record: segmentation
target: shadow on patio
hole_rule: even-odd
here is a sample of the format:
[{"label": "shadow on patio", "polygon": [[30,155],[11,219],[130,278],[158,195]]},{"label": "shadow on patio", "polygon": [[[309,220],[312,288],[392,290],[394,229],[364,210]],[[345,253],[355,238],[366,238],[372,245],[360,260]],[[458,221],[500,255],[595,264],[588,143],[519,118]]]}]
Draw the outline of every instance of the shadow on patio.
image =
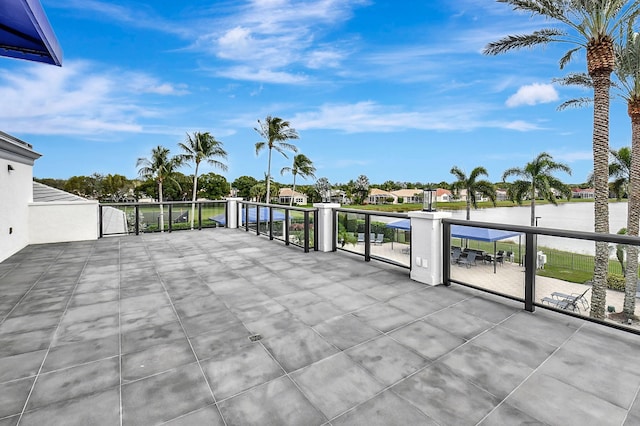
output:
[{"label": "shadow on patio", "polygon": [[[385,424],[497,425],[530,423],[619,425],[640,423],[640,337],[539,309],[534,313],[524,312],[521,305],[461,287],[426,287],[410,280],[406,270],[338,253],[309,253],[236,230],[214,230],[103,239],[89,242],[31,246],[0,264],[0,425],[96,425],[203,424],[320,425]],[[248,337],[260,335],[253,343]]]}]

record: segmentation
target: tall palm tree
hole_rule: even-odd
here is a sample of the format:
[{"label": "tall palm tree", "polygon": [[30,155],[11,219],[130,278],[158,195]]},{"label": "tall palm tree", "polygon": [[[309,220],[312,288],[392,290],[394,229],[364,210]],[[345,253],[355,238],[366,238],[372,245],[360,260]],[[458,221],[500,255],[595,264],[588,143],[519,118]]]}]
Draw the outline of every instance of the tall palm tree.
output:
[{"label": "tall palm tree", "polygon": [[181,159],[178,157],[169,157],[170,149],[158,145],[157,147],[152,149],[151,158],[138,158],[136,167],[140,167],[138,172],[140,176],[146,179],[152,179],[156,181],[158,185],[158,189],[160,208],[160,231],[164,232],[163,197],[163,182],[168,179],[172,179],[176,169],[181,165]]},{"label": "tall palm tree", "polygon": [[[570,62],[574,54],[582,49],[586,50],[587,71],[593,82],[594,92],[593,150],[595,194],[594,213],[594,232],[609,233],[608,214],[609,97],[609,91],[611,83],[611,74],[615,67],[614,48],[614,34],[639,12],[640,0],[588,0],[580,1],[558,0],[496,0],[512,6],[514,10],[523,11],[552,20],[567,27],[569,31],[557,28],[544,28],[525,35],[510,35],[487,45],[484,50],[484,54],[495,55],[512,50],[559,42],[575,45],[562,56],[559,63],[561,69]],[[591,316],[600,319],[604,319],[606,299],[606,283],[609,251],[606,242],[597,242],[596,247],[591,306]]]},{"label": "tall palm tree", "polygon": [[496,202],[496,191],[493,184],[486,180],[478,180],[479,176],[488,176],[487,170],[483,167],[477,167],[473,169],[468,177],[466,175],[463,170],[455,166],[449,172],[456,177],[457,181],[452,184],[452,188],[457,189],[455,190],[465,189],[467,194],[466,199],[466,220],[470,220],[470,214],[471,206],[477,209],[477,194],[488,197],[495,206]]},{"label": "tall palm tree", "polygon": [[296,187],[296,176],[299,175],[304,179],[308,177],[316,178],[315,177],[314,173],[316,170],[311,160],[303,154],[298,154],[293,157],[293,163],[292,167],[284,167],[281,171],[281,175],[288,172],[292,173],[293,177],[293,184],[292,193],[290,201],[290,206],[292,206]]},{"label": "tall palm tree", "polygon": [[193,162],[195,165],[193,184],[191,214],[190,226],[193,231],[194,226],[195,206],[197,195],[198,173],[200,164],[203,160],[210,164],[224,171],[228,170],[227,165],[220,161],[213,159],[218,158],[227,159],[227,153],[223,148],[223,143],[215,139],[215,137],[208,132],[194,132],[193,135],[187,134],[187,138],[184,143],[179,143],[178,146],[185,152],[179,156],[182,162]]},{"label": "tall palm tree", "polygon": [[[614,156],[622,175],[626,167],[628,180],[627,235],[638,236],[640,223],[640,38],[637,33],[633,33],[631,25],[627,28],[626,35],[621,38],[615,49],[616,65],[616,72],[621,90],[621,95],[627,102],[629,116],[631,120],[632,138],[631,152],[626,148],[620,148]],[[627,248],[627,262],[625,270],[625,295],[623,307],[624,314],[629,318],[634,317],[637,286],[638,266],[638,246],[630,245]],[[612,170],[616,172],[616,166]]]},{"label": "tall palm tree", "polygon": [[[297,153],[298,151],[296,146],[285,141],[300,138],[295,129],[290,127],[290,123],[278,117],[267,116],[263,122],[258,119],[259,127],[253,129],[266,140],[255,143],[256,156],[263,148],[268,147],[268,165],[266,182],[266,194],[270,194],[271,173],[270,172],[271,167],[272,151],[274,149],[288,159],[285,150],[291,151]],[[267,195],[267,202],[269,202],[269,195]]]},{"label": "tall palm tree", "polygon": [[538,155],[532,162],[528,162],[523,168],[510,168],[505,171],[502,178],[504,182],[509,176],[519,176],[523,180],[518,180],[513,183],[509,189],[509,195],[512,201],[516,201],[520,205],[525,196],[530,198],[531,202],[531,226],[535,226],[535,207],[536,197],[540,197],[557,206],[557,202],[553,189],[557,190],[567,197],[570,197],[570,189],[563,183],[551,174],[556,171],[563,171],[571,175],[571,168],[565,164],[553,161],[552,156],[545,152]]}]

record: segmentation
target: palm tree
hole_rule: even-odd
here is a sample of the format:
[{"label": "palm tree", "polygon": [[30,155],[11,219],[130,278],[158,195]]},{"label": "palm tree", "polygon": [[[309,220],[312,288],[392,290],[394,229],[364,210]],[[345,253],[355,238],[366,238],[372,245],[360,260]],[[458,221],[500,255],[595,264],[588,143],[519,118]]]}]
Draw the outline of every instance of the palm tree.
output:
[{"label": "palm tree", "polygon": [[136,167],[140,167],[139,171],[139,176],[148,179],[152,179],[156,181],[158,185],[158,189],[160,208],[160,229],[162,233],[164,229],[163,202],[163,182],[167,179],[172,179],[176,169],[181,165],[181,159],[178,157],[169,157],[170,150],[162,146],[158,146],[152,150],[150,159],[141,157],[137,159]]},{"label": "palm tree", "polygon": [[[616,181],[622,178],[626,169],[628,181],[627,234],[633,236],[638,236],[640,223],[640,38],[637,33],[633,32],[630,24],[626,32],[626,37],[622,38],[616,46],[615,53],[617,67],[616,72],[621,89],[621,95],[627,102],[629,116],[631,120],[632,138],[631,152],[626,148],[619,149],[613,156],[619,167],[613,167],[614,173],[618,168],[621,176]],[[625,294],[623,310],[628,319],[634,317],[637,286],[638,264],[638,247],[630,244],[627,248],[627,262],[625,272]]]},{"label": "palm tree", "polygon": [[[266,183],[266,195],[270,193],[271,174],[270,172],[271,166],[272,150],[274,149],[286,158],[288,158],[285,152],[287,150],[297,153],[297,147],[285,141],[299,138],[296,130],[290,127],[290,123],[278,117],[267,116],[264,122],[258,119],[259,128],[254,128],[265,140],[255,144],[256,155],[258,155],[263,148],[268,147],[268,165]],[[270,197],[267,195],[267,204]]]},{"label": "palm tree", "polygon": [[227,159],[227,152],[223,149],[221,141],[216,140],[214,136],[207,132],[194,132],[193,136],[188,134],[185,142],[177,145],[185,152],[179,156],[182,162],[191,162],[195,163],[195,169],[193,181],[192,202],[190,226],[192,231],[194,227],[195,206],[197,191],[199,164],[204,160],[208,163],[224,171],[228,170],[227,165],[213,158],[215,157]]},{"label": "palm tree", "polygon": [[628,186],[630,181],[632,158],[632,150],[628,147],[623,147],[618,150],[611,149],[610,152],[612,160],[609,164],[609,176],[615,180],[612,183],[612,190],[616,195],[617,199],[620,200],[625,193],[628,194],[629,192]]},{"label": "palm tree", "polygon": [[457,181],[452,184],[452,188],[457,189],[455,190],[465,189],[467,194],[466,199],[466,220],[470,220],[470,215],[471,205],[477,210],[477,194],[488,197],[495,206],[496,202],[496,191],[494,185],[486,180],[478,180],[479,176],[488,176],[487,170],[483,167],[477,167],[473,169],[468,178],[466,175],[461,169],[455,166],[449,172],[456,177]]},{"label": "palm tree", "polygon": [[[576,52],[585,49],[588,74],[593,82],[594,94],[593,148],[595,201],[594,206],[594,232],[609,233],[608,214],[608,165],[609,143],[609,91],[611,83],[611,74],[615,67],[614,46],[614,34],[625,24],[639,12],[640,0],[603,0],[593,1],[543,0],[496,0],[513,6],[514,10],[524,11],[562,24],[571,31],[555,28],[544,28],[525,35],[510,35],[487,45],[484,50],[484,54],[497,55],[511,50],[558,42],[575,45],[564,54],[559,63],[561,70],[570,61]],[[596,248],[590,316],[604,320],[606,299],[606,283],[608,264],[608,248],[606,242],[596,242]]]},{"label": "palm tree", "polygon": [[569,188],[551,174],[556,171],[564,171],[570,175],[571,171],[570,167],[562,163],[554,162],[551,155],[545,152],[538,155],[532,162],[528,162],[524,168],[510,168],[505,171],[502,178],[504,182],[509,176],[518,176],[524,179],[515,181],[509,189],[509,195],[512,201],[516,201],[520,205],[525,197],[529,197],[531,201],[531,226],[535,226],[535,205],[536,197],[540,197],[557,206],[556,197],[552,189],[559,191],[569,199],[571,193]]},{"label": "palm tree", "polygon": [[290,201],[290,206],[292,206],[296,187],[296,176],[299,175],[304,179],[308,177],[316,178],[315,177],[314,173],[316,170],[311,160],[303,154],[298,154],[293,157],[293,167],[284,167],[281,171],[281,175],[287,172],[292,173],[293,177],[293,184],[292,193]]}]

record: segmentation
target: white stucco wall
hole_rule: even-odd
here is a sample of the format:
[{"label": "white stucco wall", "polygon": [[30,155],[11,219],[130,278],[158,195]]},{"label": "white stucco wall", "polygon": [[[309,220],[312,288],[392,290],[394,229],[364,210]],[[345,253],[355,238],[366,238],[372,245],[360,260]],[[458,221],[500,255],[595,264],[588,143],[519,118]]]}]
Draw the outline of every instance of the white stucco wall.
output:
[{"label": "white stucco wall", "polygon": [[94,240],[99,237],[99,206],[97,201],[89,200],[85,202],[56,202],[30,203],[28,207],[29,231],[29,244],[37,244],[72,241]]},{"label": "white stucco wall", "polygon": [[[13,159],[7,159],[0,155],[0,262],[4,260],[28,245],[29,235],[28,203],[32,201],[33,192],[32,183],[32,165],[22,163]],[[13,170],[7,170],[10,164]]]}]

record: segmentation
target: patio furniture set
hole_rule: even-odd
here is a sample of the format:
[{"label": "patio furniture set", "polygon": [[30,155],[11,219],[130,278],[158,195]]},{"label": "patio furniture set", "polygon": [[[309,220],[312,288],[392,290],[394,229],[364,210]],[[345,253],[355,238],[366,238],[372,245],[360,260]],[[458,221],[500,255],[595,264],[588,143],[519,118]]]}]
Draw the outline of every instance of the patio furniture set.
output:
[{"label": "patio furniture set", "polygon": [[460,266],[465,266],[469,268],[472,266],[477,265],[477,261],[481,261],[484,263],[496,262],[500,264],[504,264],[505,257],[510,259],[512,255],[512,252],[506,252],[502,250],[499,251],[494,255],[481,250],[465,248],[464,249],[454,246],[451,251],[451,264],[457,264]]}]

